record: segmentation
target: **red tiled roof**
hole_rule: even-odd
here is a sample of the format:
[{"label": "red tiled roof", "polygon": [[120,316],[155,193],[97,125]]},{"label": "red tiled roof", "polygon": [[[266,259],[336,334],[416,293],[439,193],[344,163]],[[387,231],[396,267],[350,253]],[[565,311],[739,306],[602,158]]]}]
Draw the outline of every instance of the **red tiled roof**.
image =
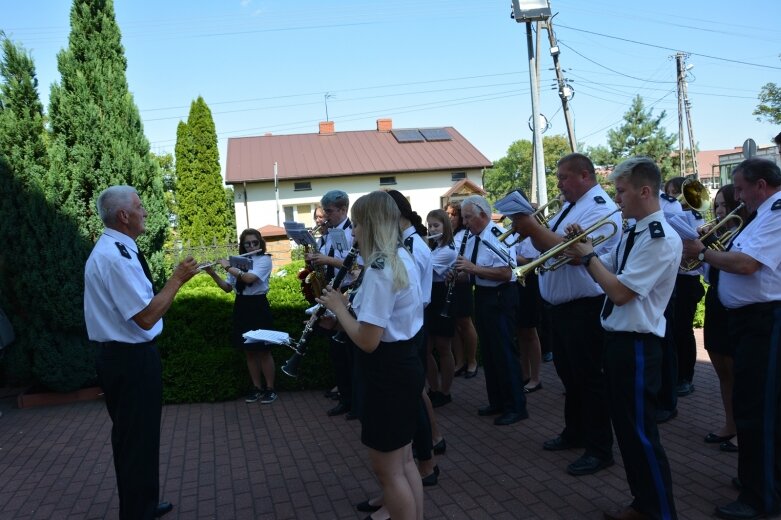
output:
[{"label": "red tiled roof", "polygon": [[325,135],[317,133],[286,135],[271,135],[228,139],[226,183],[274,180],[274,163],[278,162],[278,178],[283,179],[301,179],[330,176],[346,176],[350,175],[483,168],[490,168],[493,164],[459,133],[452,127],[446,127],[453,140],[445,141],[399,143],[391,132],[374,130],[337,132]]},{"label": "red tiled roof", "polygon": [[714,164],[717,168],[715,169],[718,173],[719,156],[724,154],[733,153],[741,150],[740,146],[735,148],[724,150],[705,150],[697,152],[697,162],[700,176],[710,177],[712,174]]}]

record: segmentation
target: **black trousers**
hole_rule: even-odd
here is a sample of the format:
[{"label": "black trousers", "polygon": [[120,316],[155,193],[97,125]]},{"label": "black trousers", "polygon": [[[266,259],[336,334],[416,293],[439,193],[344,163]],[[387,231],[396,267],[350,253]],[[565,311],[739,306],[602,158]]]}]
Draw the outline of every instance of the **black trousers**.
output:
[{"label": "black trousers", "polygon": [[[431,423],[430,417],[421,392],[418,398],[419,404],[415,433],[412,440],[412,446],[415,451],[419,461],[429,461],[433,456],[433,441]],[[417,352],[423,374],[426,375],[428,355],[427,354],[427,335],[424,327],[414,338],[417,343]]]},{"label": "black trousers", "polygon": [[554,364],[565,389],[565,426],[561,436],[574,444],[582,444],[585,448],[585,454],[605,460],[611,458],[613,438],[607,404],[607,390],[603,370],[604,331],[600,321],[600,313],[604,300],[604,296],[584,298],[551,307],[553,342]]},{"label": "black trousers", "polygon": [[678,358],[674,332],[675,314],[675,306],[676,300],[673,294],[665,310],[664,315],[666,321],[665,336],[662,341],[662,357],[661,380],[660,389],[658,395],[658,409],[669,412],[676,410],[678,396],[677,392],[678,376]]},{"label": "black trousers", "polygon": [[106,407],[113,423],[111,438],[120,504],[120,520],[152,519],[159,501],[159,454],[162,399],[162,383],[160,358],[154,342],[134,345],[111,342],[100,344],[96,364],[96,369],[99,383],[104,392]]},{"label": "black trousers", "polygon": [[703,298],[705,291],[699,276],[685,275],[679,274],[676,279],[675,289],[676,297],[673,328],[678,358],[678,382],[693,381],[694,370],[696,362],[696,342],[693,331],[693,321],[699,301]]},{"label": "black trousers", "polygon": [[475,287],[475,323],[482,355],[489,405],[505,413],[512,412],[527,415],[525,395],[523,389],[519,358],[516,352],[514,339],[516,310],[518,303],[518,296],[516,284],[508,282],[497,287]]},{"label": "black trousers", "polygon": [[333,336],[329,339],[330,355],[334,371],[336,383],[339,390],[340,402],[349,407],[352,405],[353,390],[353,346],[348,340],[340,341],[334,340]]},{"label": "black trousers", "polygon": [[734,364],[735,377],[733,394],[734,414],[740,446],[738,458],[738,474],[742,484],[739,500],[769,514],[777,514],[781,509],[781,355],[781,302],[756,304],[728,311],[730,340],[736,345]]},{"label": "black trousers", "polygon": [[607,383],[610,414],[623,460],[628,483],[634,499],[631,507],[654,519],[677,519],[673,498],[671,476],[668,460],[660,442],[656,419],[656,401],[660,383],[660,374],[662,359],[662,338],[649,334],[606,331],[604,366]]}]

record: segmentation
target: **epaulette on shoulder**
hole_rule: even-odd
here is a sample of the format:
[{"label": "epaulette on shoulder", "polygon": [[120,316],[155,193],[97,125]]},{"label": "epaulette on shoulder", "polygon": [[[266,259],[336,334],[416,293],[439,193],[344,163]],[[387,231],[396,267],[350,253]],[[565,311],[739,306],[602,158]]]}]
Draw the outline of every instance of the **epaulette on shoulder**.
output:
[{"label": "epaulette on shoulder", "polygon": [[651,238],[661,238],[665,236],[664,230],[661,222],[657,221],[653,221],[649,223],[648,227],[650,234]]},{"label": "epaulette on shoulder", "polygon": [[380,270],[384,269],[385,265],[385,258],[383,257],[379,257],[381,258],[377,258],[373,263],[372,261],[371,268],[372,268]]},{"label": "epaulette on shoulder", "polygon": [[132,258],[125,245],[120,242],[116,241],[115,244],[118,249],[120,254],[124,257],[128,259],[132,259]]},{"label": "epaulette on shoulder", "polygon": [[771,211],[773,211],[781,209],[781,199],[779,199],[775,201],[771,207]]},{"label": "epaulette on shoulder", "polygon": [[455,250],[455,244],[452,242],[451,241],[448,245],[451,250]]},{"label": "epaulette on shoulder", "polygon": [[661,193],[660,196],[660,198],[672,203],[677,201],[678,200],[674,197],[665,193]]},{"label": "epaulette on shoulder", "polygon": [[490,230],[492,234],[496,237],[498,237],[502,235],[502,231],[496,226],[492,226],[491,230]]},{"label": "epaulette on shoulder", "polygon": [[702,214],[695,210],[691,210],[692,212],[693,217],[694,215],[695,220],[702,220],[703,218]]},{"label": "epaulette on shoulder", "polygon": [[596,195],[598,196],[594,196],[594,201],[598,204],[605,204],[606,202],[606,200],[600,195]]}]

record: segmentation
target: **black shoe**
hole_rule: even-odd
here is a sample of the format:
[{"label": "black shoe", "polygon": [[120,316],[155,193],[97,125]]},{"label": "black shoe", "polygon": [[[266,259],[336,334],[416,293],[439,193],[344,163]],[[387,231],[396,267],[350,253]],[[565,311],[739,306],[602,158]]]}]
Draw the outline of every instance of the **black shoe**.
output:
[{"label": "black shoe", "polygon": [[464,373],[464,378],[468,379],[476,377],[478,372],[478,366],[475,366],[475,369],[472,371],[466,370],[465,375]]},{"label": "black shoe", "polygon": [[497,407],[491,405],[487,405],[478,409],[478,416],[486,416],[497,415],[501,413],[501,410]]},{"label": "black shoe", "polygon": [[571,475],[578,476],[594,474],[600,470],[613,465],[614,461],[612,457],[605,459],[601,459],[597,457],[587,455],[583,455],[574,462],[568,465],[567,472]]},{"label": "black shoe", "polygon": [[433,472],[425,477],[422,477],[422,483],[424,487],[434,486],[438,484],[439,469],[437,465],[435,465]]},{"label": "black shoe", "polygon": [[371,505],[368,499],[360,503],[355,506],[358,511],[372,513],[377,511],[383,506],[379,505]]},{"label": "black shoe", "polygon": [[676,391],[678,396],[681,397],[687,396],[693,393],[695,389],[693,384],[688,381],[684,381],[678,385],[677,384]]},{"label": "black shoe", "polygon": [[358,419],[358,415],[354,412],[352,410],[348,412],[347,412],[345,416],[345,419],[348,421],[354,420]]},{"label": "black shoe", "polygon": [[432,396],[430,396],[433,408],[437,408],[445,405],[452,402],[452,398],[450,394],[444,394],[440,392],[434,392]]},{"label": "black shoe", "polygon": [[444,437],[440,440],[440,441],[433,445],[433,450],[432,448],[433,453],[437,455],[441,455],[445,453],[446,451],[447,446]]},{"label": "black shoe", "polygon": [[729,440],[726,441],[721,443],[719,446],[720,451],[734,453],[739,451],[739,446],[734,444],[734,443]]},{"label": "black shoe", "polygon": [[169,502],[160,502],[157,506],[154,514],[155,518],[159,518],[173,510],[173,504]]},{"label": "black shoe", "polygon": [[579,445],[570,442],[562,436],[560,435],[552,439],[548,440],[543,443],[543,449],[549,451],[558,451],[571,449],[583,447]]},{"label": "black shoe", "polygon": [[529,414],[524,414],[513,412],[508,412],[503,414],[499,417],[494,420],[494,425],[510,425],[520,421],[527,418]]},{"label": "black shoe", "polygon": [[735,434],[722,436],[716,434],[711,432],[707,434],[704,438],[704,442],[714,444],[718,443],[722,443],[730,440],[735,437]]},{"label": "black shoe", "polygon": [[542,383],[541,382],[539,383],[533,387],[528,387],[524,386],[523,391],[524,389],[524,393],[532,393],[542,389],[543,387]]},{"label": "black shoe", "polygon": [[454,377],[459,377],[463,375],[466,372],[467,366],[468,365],[464,364],[454,372]]},{"label": "black shoe", "polygon": [[544,362],[551,362],[553,359],[553,353],[549,351],[550,352],[547,352],[543,355],[542,360]]},{"label": "black shoe", "polygon": [[715,514],[717,517],[729,520],[749,520],[761,518],[765,516],[762,511],[758,510],[747,504],[736,500],[724,506],[717,507],[715,510]]},{"label": "black shoe", "polygon": [[656,420],[657,424],[664,423],[676,417],[677,417],[678,413],[677,408],[671,411],[665,410],[656,410]]},{"label": "black shoe", "polygon": [[338,398],[339,394],[338,390],[326,390],[328,391],[324,392],[324,397],[331,399]]},{"label": "black shoe", "polygon": [[350,411],[350,406],[344,403],[340,403],[335,406],[327,411],[327,416],[336,416],[344,414]]},{"label": "black shoe", "polygon": [[737,491],[741,492],[743,487],[741,481],[738,477],[734,477],[730,480],[732,485]]}]

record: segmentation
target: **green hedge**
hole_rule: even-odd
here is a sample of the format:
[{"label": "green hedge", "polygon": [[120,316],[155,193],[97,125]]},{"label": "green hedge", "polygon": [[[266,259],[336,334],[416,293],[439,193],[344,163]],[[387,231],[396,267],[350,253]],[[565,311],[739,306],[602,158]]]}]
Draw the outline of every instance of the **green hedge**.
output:
[{"label": "green hedge", "polygon": [[[243,353],[230,346],[231,319],[234,295],[223,292],[206,274],[197,276],[181,289],[164,319],[164,331],[159,342],[163,363],[164,403],[210,402],[234,399],[247,392],[251,385]],[[274,318],[273,330],[286,331],[296,340],[300,337],[306,317],[304,311],[309,305],[302,296],[296,275],[304,262],[298,261],[284,267],[272,276],[268,295]],[[277,371],[275,387],[279,391],[329,387],[334,383],[326,336],[318,336],[308,344],[307,354],[301,364],[300,375],[296,380],[281,372],[280,368],[293,352],[290,348],[281,346],[272,349]]]}]

